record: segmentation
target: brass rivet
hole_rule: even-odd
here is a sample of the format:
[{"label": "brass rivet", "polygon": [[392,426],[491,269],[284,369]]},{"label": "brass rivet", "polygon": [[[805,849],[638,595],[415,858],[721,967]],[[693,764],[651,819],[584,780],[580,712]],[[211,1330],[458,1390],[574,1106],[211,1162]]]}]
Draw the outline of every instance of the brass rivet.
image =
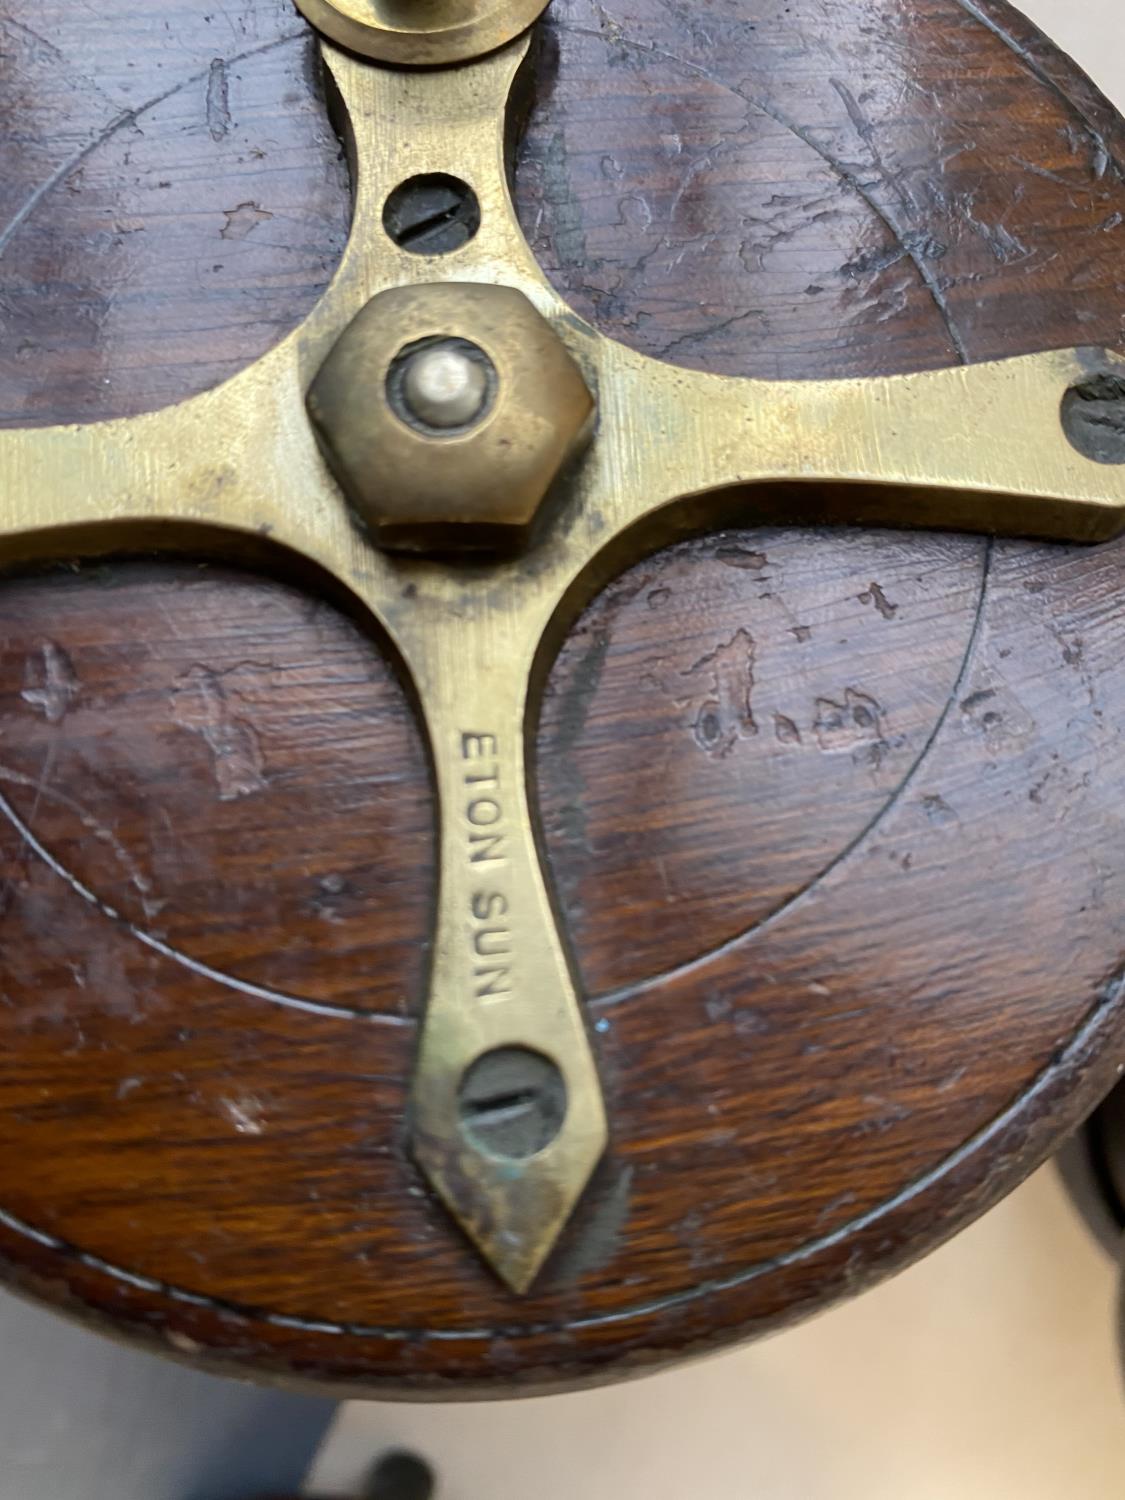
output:
[{"label": "brass rivet", "polygon": [[479,418],[486,404],[489,383],[486,368],[481,359],[472,357],[465,348],[447,343],[433,345],[415,352],[408,360],[402,375],[402,399],[407,415],[425,426],[445,430],[469,426]]}]

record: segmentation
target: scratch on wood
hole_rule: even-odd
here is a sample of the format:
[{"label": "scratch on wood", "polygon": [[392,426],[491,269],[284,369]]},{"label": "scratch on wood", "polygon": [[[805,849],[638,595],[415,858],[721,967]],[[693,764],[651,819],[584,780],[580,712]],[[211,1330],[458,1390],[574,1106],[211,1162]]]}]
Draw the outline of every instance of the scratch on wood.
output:
[{"label": "scratch on wood", "polygon": [[226,222],[219,236],[225,240],[243,240],[262,223],[272,218],[272,214],[253,202],[245,202],[238,205],[233,209],[224,210]]},{"label": "scratch on wood", "polygon": [[860,593],[857,597],[860,603],[873,605],[884,619],[889,620],[893,619],[899,608],[897,604],[890,602],[878,582],[872,581],[866,590]]},{"label": "scratch on wood", "polygon": [[802,740],[799,728],[793,719],[779,712],[774,712],[774,719],[775,736],[779,743],[786,744],[800,744]]},{"label": "scratch on wood", "polygon": [[257,732],[248,720],[235,714],[230,704],[224,679],[231,673],[221,673],[197,663],[179,678],[173,693],[173,717],[181,727],[201,736],[211,753],[213,770],[221,801],[232,801],[267,789],[263,754]]},{"label": "scratch on wood", "polygon": [[263,1106],[260,1100],[253,1096],[248,1095],[238,1099],[223,1098],[219,1102],[220,1109],[239,1134],[261,1136],[265,1131],[265,1125],[263,1121]]},{"label": "scratch on wood", "polygon": [[[58,185],[71,177],[87,159],[121,129],[135,126],[140,118],[185,89],[196,84],[203,75],[197,75],[179,82],[135,107],[123,111],[98,130],[96,134],[65,160],[35,187],[0,230],[0,256],[4,252],[18,231],[40,204]],[[228,63],[238,63],[288,44],[307,41],[307,29],[302,29],[259,46],[251,48],[228,59]]]},{"label": "scratch on wood", "polygon": [[883,709],[873,697],[857,688],[848,686],[845,691],[843,703],[826,697],[820,697],[815,700],[815,715],[812,728],[821,749],[826,752],[853,751],[857,746],[877,743],[883,739]]},{"label": "scratch on wood", "polygon": [[208,78],[206,98],[206,112],[209,131],[213,140],[218,142],[229,133],[232,123],[229,98],[229,82],[226,61],[218,56],[211,63]]},{"label": "scratch on wood", "polygon": [[42,643],[38,656],[29,656],[25,665],[25,686],[21,693],[21,700],[41,711],[48,723],[57,724],[63,720],[71,704],[78,695],[80,684],[68,654],[56,643],[48,640]]},{"label": "scratch on wood", "polygon": [[[128,850],[116,836],[111,828],[105,826],[81,804],[56,788],[48,787],[42,776],[37,780],[13,768],[0,764],[0,783],[29,789],[34,794],[35,802],[33,809],[42,801],[56,804],[68,810],[79,822],[85,832],[98,843],[107,846],[124,871],[129,882],[139,894],[146,918],[150,919],[159,914],[167,902],[154,897],[152,882],[143,872]],[[0,797],[0,807],[17,828],[21,827],[8,813]]]},{"label": "scratch on wood", "polygon": [[693,734],[699,747],[715,758],[727,756],[738,741],[756,736],[759,732],[752,708],[756,643],[744,627],[740,627],[729,640],[718,645],[677,676],[698,685],[695,692],[685,693],[681,682],[671,689],[678,704],[695,708]]}]

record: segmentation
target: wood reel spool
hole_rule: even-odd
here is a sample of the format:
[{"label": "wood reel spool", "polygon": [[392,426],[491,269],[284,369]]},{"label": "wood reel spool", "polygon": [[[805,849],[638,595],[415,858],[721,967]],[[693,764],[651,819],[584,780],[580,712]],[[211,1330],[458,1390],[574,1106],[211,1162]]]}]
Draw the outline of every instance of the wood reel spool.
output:
[{"label": "wood reel spool", "polygon": [[[603,1381],[765,1331],[861,1288],[931,1248],[1016,1185],[1106,1093],[1121,1055],[1125,863],[1121,833],[1125,550],[889,531],[743,528],[699,536],[636,559],[588,605],[561,647],[546,686],[535,765],[542,838],[581,982],[611,1123],[611,1146],[543,1274],[525,1297],[508,1291],[454,1231],[407,1149],[407,1095],[424,995],[436,884],[427,751],[406,694],[363,625],[298,582],[214,562],[147,558],[10,573],[0,593],[0,1255],[10,1283],[115,1332],[227,1370],[327,1382],[342,1391],[463,1397]],[[538,32],[533,86],[511,166],[519,215],[538,259],[575,312],[632,348],[693,369],[774,379],[884,375],[1123,340],[1125,128],[1085,77],[1000,0],[818,6],[806,0],[685,10],[640,0],[619,15],[584,0],[557,0]],[[168,14],[4,0],[2,405],[6,426],[87,421],[154,409],[212,386],[260,356],[309,311],[327,285],[348,234],[348,176],[327,117],[313,35],[285,0],[245,0],[229,13],[187,0]]]}]

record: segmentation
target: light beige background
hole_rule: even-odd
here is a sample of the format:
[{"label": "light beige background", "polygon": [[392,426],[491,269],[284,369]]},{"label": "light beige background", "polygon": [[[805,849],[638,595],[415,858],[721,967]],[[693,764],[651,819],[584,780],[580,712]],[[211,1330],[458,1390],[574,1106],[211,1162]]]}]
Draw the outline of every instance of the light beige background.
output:
[{"label": "light beige background", "polygon": [[[314,1489],[347,1493],[380,1448],[407,1444],[428,1456],[441,1472],[440,1500],[1121,1500],[1125,1495],[1125,1401],[1112,1338],[1115,1271],[1075,1217],[1048,1168],[971,1229],[926,1261],[857,1301],[771,1340],[673,1372],[602,1392],[480,1407],[353,1405],[345,1410],[317,1468]],[[1025,0],[1021,7],[1084,66],[1125,111],[1125,0]]]}]

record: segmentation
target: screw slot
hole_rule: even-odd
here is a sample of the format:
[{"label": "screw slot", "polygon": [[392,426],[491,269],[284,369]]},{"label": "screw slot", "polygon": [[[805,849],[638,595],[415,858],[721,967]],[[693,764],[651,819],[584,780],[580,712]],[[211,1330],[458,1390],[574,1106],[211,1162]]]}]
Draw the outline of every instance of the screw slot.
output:
[{"label": "screw slot", "polygon": [[1072,445],[1079,453],[1095,462],[1110,465],[1125,464],[1125,376],[1101,373],[1073,386],[1064,397],[1062,409],[1062,423],[1065,434]]},{"label": "screw slot", "polygon": [[431,256],[447,254],[462,247],[474,238],[480,227],[481,217],[479,201],[473,189],[460,179],[448,174],[434,173],[419,175],[405,180],[390,193],[384,205],[383,222],[387,234],[396,245],[412,254]]},{"label": "screw slot", "polygon": [[560,1132],[566,1115],[567,1102],[565,1081],[557,1065],[543,1054],[517,1045],[493,1049],[474,1060],[462,1077],[458,1097],[461,1128],[473,1144],[495,1157],[519,1160],[529,1158],[546,1148]]}]

